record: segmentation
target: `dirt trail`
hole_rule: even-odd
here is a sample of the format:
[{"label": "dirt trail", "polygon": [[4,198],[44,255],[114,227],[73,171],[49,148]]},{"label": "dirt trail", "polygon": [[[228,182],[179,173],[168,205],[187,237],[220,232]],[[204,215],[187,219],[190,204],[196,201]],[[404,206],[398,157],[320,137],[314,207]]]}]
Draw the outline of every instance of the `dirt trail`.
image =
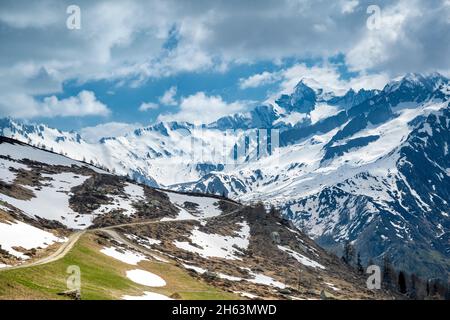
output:
[{"label": "dirt trail", "polygon": [[37,266],[53,262],[63,258],[74,246],[80,238],[86,231],[78,231],[69,236],[68,241],[64,242],[57,250],[48,256],[28,263],[26,262],[22,264],[15,266],[8,267],[0,269],[0,271],[13,270],[30,267]]},{"label": "dirt trail", "polygon": [[[103,231],[107,232],[112,237],[117,240],[128,243],[126,244],[131,247],[144,253],[150,253],[143,248],[120,236],[114,229],[123,227],[140,225],[157,224],[176,222],[208,221],[215,218],[219,216],[217,216],[202,218],[183,219],[151,220],[118,225],[86,230],[78,231],[70,235],[68,241],[64,242],[57,250],[48,256],[28,263],[26,262],[16,266],[1,268],[0,272],[10,270],[14,270],[47,264],[61,259],[65,257],[75,245],[82,235],[88,232]],[[219,215],[221,217],[229,216],[241,210],[241,207],[228,213]]]}]

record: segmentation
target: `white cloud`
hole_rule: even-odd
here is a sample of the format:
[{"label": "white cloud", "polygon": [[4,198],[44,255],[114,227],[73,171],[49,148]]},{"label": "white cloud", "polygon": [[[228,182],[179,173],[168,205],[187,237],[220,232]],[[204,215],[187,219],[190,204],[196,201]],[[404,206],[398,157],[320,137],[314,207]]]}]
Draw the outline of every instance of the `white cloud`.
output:
[{"label": "white cloud", "polygon": [[88,142],[94,143],[98,142],[101,138],[108,137],[115,137],[122,136],[132,131],[137,128],[142,127],[142,125],[138,123],[133,124],[116,122],[110,122],[91,127],[86,127],[81,129],[81,134],[82,138]]},{"label": "white cloud", "polygon": [[[380,28],[371,30],[367,29],[366,35],[352,48],[348,52],[346,59],[350,67],[354,70],[365,70],[370,69],[390,59],[391,52],[388,48],[392,45],[402,41],[404,36],[403,31],[403,25],[409,15],[415,16],[415,18],[419,18],[420,13],[416,9],[414,5],[411,6],[407,5],[403,8],[389,8],[381,11],[380,20]],[[406,55],[404,58],[407,59]]]},{"label": "white cloud", "polygon": [[339,92],[343,90],[348,86],[340,78],[340,74],[337,70],[337,66],[332,64],[320,65],[309,67],[302,63],[300,64],[296,64],[288,68],[277,71],[271,73],[265,72],[253,75],[245,79],[240,79],[240,86],[244,85],[247,87],[258,87],[269,83],[280,82],[279,87],[279,93],[291,93],[300,80],[303,80],[313,86],[324,86],[324,88]]},{"label": "white cloud", "polygon": [[139,111],[144,112],[150,110],[155,110],[159,108],[159,105],[155,103],[151,102],[144,102],[140,105],[139,110]]},{"label": "white cloud", "polygon": [[166,91],[165,92],[162,97],[159,98],[160,103],[167,106],[176,106],[178,103],[175,97],[177,93],[177,87],[175,86],[173,86]]},{"label": "white cloud", "polygon": [[389,74],[393,77],[412,71],[423,72],[441,71],[450,69],[450,35],[448,31],[450,27],[450,7],[443,1],[397,0],[381,7],[379,23],[380,28],[376,29],[363,28],[363,32],[356,42],[346,51],[346,62],[350,69],[358,71],[363,70],[371,72],[381,71]]},{"label": "white cloud", "polygon": [[0,102],[0,109],[3,115],[7,116],[23,118],[48,117],[69,117],[74,116],[78,117],[91,116],[100,116],[104,117],[110,115],[111,112],[106,105],[98,101],[94,93],[90,91],[81,91],[78,95],[62,99],[59,99],[55,96],[46,97],[39,101],[26,94],[16,94],[18,93],[5,94]]},{"label": "white cloud", "polygon": [[355,8],[358,6],[359,2],[358,0],[344,0],[342,1],[341,2],[341,8],[342,8],[341,12],[345,14],[346,13],[350,13],[354,12]]},{"label": "white cloud", "polygon": [[184,121],[196,124],[212,122],[223,116],[246,110],[247,105],[245,102],[239,101],[228,103],[223,100],[221,96],[209,96],[202,92],[197,92],[197,93],[181,99],[180,108],[177,113],[160,115],[158,120],[163,121]]},{"label": "white cloud", "polygon": [[341,93],[345,88],[340,78],[340,74],[339,73],[334,65],[328,65],[308,67],[304,64],[298,64],[282,71],[282,81],[280,87],[283,93],[290,93],[298,83],[302,79],[310,85],[314,86],[318,85],[322,86],[326,89]]},{"label": "white cloud", "polygon": [[371,74],[361,75],[357,77],[353,78],[348,81],[348,87],[350,87],[354,89],[354,90],[365,89],[382,89],[390,80],[389,76],[385,73],[379,73],[377,74]]},{"label": "white cloud", "polygon": [[64,16],[62,15],[58,15],[54,8],[54,4],[44,1],[40,2],[30,2],[26,4],[26,8],[21,7],[20,5],[14,4],[7,10],[0,10],[0,21],[15,28],[21,29],[32,28],[43,28],[63,20]]},{"label": "white cloud", "polygon": [[[369,0],[341,0],[332,2],[309,0],[296,1],[288,0],[281,1],[261,0],[257,5],[231,3],[224,1],[140,1],[136,0],[112,1],[78,1],[82,16],[82,30],[76,32],[65,29],[65,9],[71,2],[51,0],[31,4],[22,2],[3,0],[0,5],[0,21],[5,24],[5,31],[2,35],[3,50],[0,54],[0,66],[15,66],[18,62],[31,61],[39,68],[53,64],[62,81],[75,78],[84,81],[95,79],[114,79],[125,80],[134,85],[142,84],[148,78],[172,75],[179,72],[191,72],[209,69],[221,71],[230,63],[245,63],[267,59],[272,61],[294,57],[330,57],[341,51],[344,55],[354,51],[349,61],[356,68],[372,67],[365,62],[356,61],[359,52],[365,51],[361,47],[380,46],[389,50],[381,51],[385,62],[398,59],[397,49],[408,55],[406,42],[421,53],[419,63],[402,63],[402,69],[408,71],[421,71],[423,64],[432,64],[442,69],[449,69],[443,58],[432,63],[425,60],[428,54],[440,49],[443,57],[448,56],[449,50],[446,39],[448,26],[449,12],[448,0],[413,0],[377,1],[387,25],[378,37],[369,33],[365,25],[368,17],[365,9],[373,2]],[[391,27],[405,35],[399,43],[393,41],[389,35]],[[407,17],[400,26],[387,20],[397,16]],[[170,48],[163,46],[171,34],[177,42]],[[442,41],[434,41],[433,46],[425,46],[439,34]],[[427,40],[426,34],[431,34],[433,39]],[[420,18],[413,12],[421,12]]]},{"label": "white cloud", "polygon": [[254,88],[258,87],[275,82],[278,78],[277,73],[271,73],[266,71],[262,72],[263,73],[253,75],[247,78],[241,78],[239,82],[239,85],[241,89]]},{"label": "white cloud", "polygon": [[381,74],[360,75],[347,80],[341,79],[340,73],[337,69],[337,65],[328,64],[328,65],[308,67],[304,64],[298,64],[281,72],[283,80],[280,85],[281,92],[290,94],[299,81],[303,79],[307,84],[314,88],[321,88],[339,94],[343,94],[351,88],[357,90],[362,88],[369,89],[382,89],[390,79],[386,74]]},{"label": "white cloud", "polygon": [[60,116],[64,117],[71,116],[106,116],[110,114],[110,110],[102,102],[98,101],[94,93],[92,91],[82,91],[76,96],[60,100],[55,96],[46,97],[41,104],[43,114],[50,117],[55,116]]}]

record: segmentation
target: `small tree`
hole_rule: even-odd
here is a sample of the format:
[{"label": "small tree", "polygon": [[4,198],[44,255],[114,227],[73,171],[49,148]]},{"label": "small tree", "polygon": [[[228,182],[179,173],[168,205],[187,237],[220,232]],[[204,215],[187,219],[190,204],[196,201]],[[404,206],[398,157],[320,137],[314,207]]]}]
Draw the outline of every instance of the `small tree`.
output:
[{"label": "small tree", "polygon": [[404,272],[402,271],[400,271],[398,277],[398,289],[400,293],[405,294],[406,294],[407,290],[406,277]]},{"label": "small tree", "polygon": [[409,289],[409,293],[410,298],[415,299],[419,298],[418,297],[417,291],[418,281],[417,276],[414,274],[412,274],[411,277],[411,283]]},{"label": "small tree", "polygon": [[357,271],[362,274],[363,272],[364,274],[364,268],[362,264],[360,253],[358,251],[357,258]]},{"label": "small tree", "polygon": [[385,254],[383,261],[383,281],[387,288],[394,288],[396,283],[395,278],[395,271],[388,256],[386,255]]},{"label": "small tree", "polygon": [[354,257],[354,248],[352,244],[347,240],[344,245],[344,253],[342,259],[346,264],[351,265],[353,261]]}]

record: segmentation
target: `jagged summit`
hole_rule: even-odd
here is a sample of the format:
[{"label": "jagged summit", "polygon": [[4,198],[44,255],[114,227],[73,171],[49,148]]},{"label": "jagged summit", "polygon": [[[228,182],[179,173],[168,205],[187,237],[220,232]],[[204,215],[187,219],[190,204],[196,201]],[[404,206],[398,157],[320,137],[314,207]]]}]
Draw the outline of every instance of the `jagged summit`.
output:
[{"label": "jagged summit", "polygon": [[383,91],[390,92],[406,88],[411,89],[422,89],[430,91],[436,90],[446,83],[448,85],[449,79],[437,72],[427,74],[409,73],[402,77],[393,80],[384,87]]}]

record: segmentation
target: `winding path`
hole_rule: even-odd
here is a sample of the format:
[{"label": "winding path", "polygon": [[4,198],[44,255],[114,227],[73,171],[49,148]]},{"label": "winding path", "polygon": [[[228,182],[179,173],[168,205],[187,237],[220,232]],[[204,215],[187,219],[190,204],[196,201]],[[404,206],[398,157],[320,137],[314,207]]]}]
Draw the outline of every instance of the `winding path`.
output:
[{"label": "winding path", "polygon": [[19,265],[2,268],[0,268],[0,272],[5,271],[21,269],[31,267],[38,266],[54,262],[63,258],[68,254],[81,237],[83,235],[88,232],[103,231],[107,233],[113,238],[127,243],[131,247],[146,254],[144,249],[121,236],[113,229],[124,227],[140,225],[159,224],[175,222],[181,222],[204,221],[211,220],[218,217],[222,218],[234,214],[243,208],[238,208],[228,213],[205,218],[189,219],[182,219],[152,220],[122,224],[111,226],[77,231],[69,236],[68,241],[64,242],[56,251],[47,256],[31,262],[25,262]]},{"label": "winding path", "polygon": [[68,241],[64,242],[56,251],[47,256],[29,263],[26,262],[19,265],[3,268],[0,269],[0,272],[9,270],[13,270],[25,268],[42,265],[57,261],[57,260],[61,259],[67,255],[77,242],[80,238],[86,231],[78,231],[69,236]]}]

